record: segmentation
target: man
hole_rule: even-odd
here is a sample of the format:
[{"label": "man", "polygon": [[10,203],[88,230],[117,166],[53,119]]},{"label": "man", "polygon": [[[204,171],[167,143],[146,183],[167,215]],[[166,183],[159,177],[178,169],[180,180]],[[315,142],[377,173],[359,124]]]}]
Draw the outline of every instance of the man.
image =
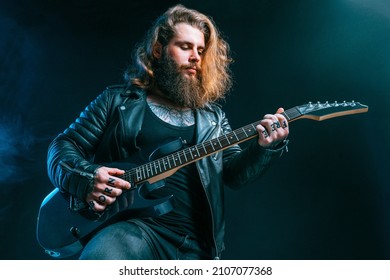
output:
[{"label": "man", "polygon": [[[224,97],[231,85],[228,45],[221,37],[212,20],[199,12],[178,5],[171,8],[159,18],[135,51],[135,64],[126,72],[127,85],[109,87],[90,104],[75,122],[51,143],[48,153],[48,166],[49,176],[55,186],[77,198],[85,200],[93,211],[100,213],[114,204],[122,192],[132,187],[130,183],[120,178],[124,170],[110,167],[105,163],[122,161],[136,154],[143,154],[172,136],[180,138],[188,147],[232,132],[224,113],[216,102]],[[243,151],[238,145],[233,145],[210,156],[202,158],[179,169],[165,180],[165,186],[152,192],[152,197],[157,198],[173,194],[175,207],[169,212],[158,217],[125,218],[102,229],[91,238],[82,251],[79,259],[206,259],[219,258],[224,248],[224,233],[225,227],[223,199],[225,186],[236,188],[259,177],[266,169],[273,158],[280,156],[287,144],[286,139],[289,133],[287,121],[282,114],[283,109],[279,109],[276,114],[267,114],[256,128],[258,135]]]}]

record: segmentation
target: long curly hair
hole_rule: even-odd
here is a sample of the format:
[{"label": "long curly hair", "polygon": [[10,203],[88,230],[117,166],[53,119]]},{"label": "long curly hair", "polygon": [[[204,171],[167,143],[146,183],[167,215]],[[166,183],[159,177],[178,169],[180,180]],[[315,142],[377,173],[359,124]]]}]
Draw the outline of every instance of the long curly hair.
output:
[{"label": "long curly hair", "polygon": [[203,99],[204,103],[216,101],[223,98],[230,89],[232,85],[232,79],[229,66],[232,61],[229,52],[229,44],[223,39],[214,22],[211,18],[195,10],[187,8],[180,4],[170,8],[156,20],[154,24],[147,33],[143,41],[138,44],[134,50],[133,57],[133,63],[126,71],[124,75],[127,82],[132,85],[148,90],[155,86],[154,73],[154,67],[156,64],[156,59],[153,54],[153,48],[159,42],[164,48],[174,36],[174,28],[177,23],[185,23],[197,28],[204,34],[205,42],[205,49],[203,55],[201,68],[202,84],[204,95]]}]

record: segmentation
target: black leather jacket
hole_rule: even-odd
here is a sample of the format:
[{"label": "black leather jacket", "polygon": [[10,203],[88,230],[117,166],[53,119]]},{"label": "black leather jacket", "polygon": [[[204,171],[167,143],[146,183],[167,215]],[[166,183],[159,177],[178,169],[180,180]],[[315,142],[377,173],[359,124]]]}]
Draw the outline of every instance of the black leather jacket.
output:
[{"label": "black leather jacket", "polygon": [[[145,107],[145,93],[140,89],[121,86],[111,86],[95,99],[66,130],[55,138],[49,147],[47,164],[49,177],[52,182],[57,188],[83,200],[87,193],[91,191],[94,171],[102,165],[98,163],[118,161],[127,158],[139,149],[136,142],[137,135],[141,128]],[[267,168],[272,158],[280,156],[285,146],[275,150],[263,149],[258,145],[256,140],[251,140],[250,144],[243,151],[237,144],[224,150],[195,162],[210,206],[215,254],[217,259],[224,248],[225,221],[224,212],[224,186],[238,188],[246,183],[259,177]],[[196,112],[196,126],[197,144],[232,131],[224,113],[218,105],[210,104]],[[73,173],[59,163],[63,162],[73,168]]]}]

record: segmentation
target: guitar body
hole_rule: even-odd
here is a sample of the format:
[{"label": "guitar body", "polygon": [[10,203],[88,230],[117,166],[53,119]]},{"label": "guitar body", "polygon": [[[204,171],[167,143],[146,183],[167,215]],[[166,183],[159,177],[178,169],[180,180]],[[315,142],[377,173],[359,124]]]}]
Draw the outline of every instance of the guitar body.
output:
[{"label": "guitar body", "polygon": [[[116,201],[100,214],[90,209],[87,204],[70,196],[69,194],[61,192],[57,189],[53,190],[43,201],[40,208],[37,223],[37,238],[39,243],[50,256],[60,258],[68,257],[80,253],[86,243],[92,235],[102,228],[119,220],[142,217],[153,217],[162,215],[169,212],[173,209],[173,196],[170,196],[158,199],[147,199],[148,194],[154,190],[164,186],[164,180],[151,184],[145,182],[138,186],[134,186],[129,190],[123,192],[121,196],[117,197]],[[111,167],[124,168],[130,168],[131,164],[122,162],[110,164]],[[76,207],[77,204],[83,205]]]}]

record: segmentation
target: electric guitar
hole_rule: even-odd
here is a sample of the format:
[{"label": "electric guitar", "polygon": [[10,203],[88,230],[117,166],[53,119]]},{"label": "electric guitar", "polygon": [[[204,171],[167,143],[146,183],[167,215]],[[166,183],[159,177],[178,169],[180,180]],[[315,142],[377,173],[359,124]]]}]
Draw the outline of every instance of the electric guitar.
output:
[{"label": "electric guitar", "polygon": [[[173,196],[156,199],[147,199],[148,195],[154,190],[163,186],[163,179],[171,175],[184,166],[221,151],[229,147],[256,137],[258,135],[255,128],[261,121],[257,121],[224,135],[174,152],[167,155],[140,165],[128,163],[113,163],[111,166],[126,170],[121,178],[131,183],[131,189],[123,192],[114,203],[105,209],[101,214],[90,209],[86,203],[56,189],[46,196],[41,204],[38,215],[36,233],[38,242],[48,255],[57,258],[66,258],[80,253],[90,237],[100,229],[119,220],[140,217],[150,217],[162,215],[172,210],[174,206]],[[282,113],[286,118],[290,122],[303,118],[319,121],[341,116],[367,112],[369,107],[353,101],[345,102],[340,103],[336,102],[332,103],[310,103],[288,109]],[[174,143],[171,145],[180,147],[180,143]]]}]

